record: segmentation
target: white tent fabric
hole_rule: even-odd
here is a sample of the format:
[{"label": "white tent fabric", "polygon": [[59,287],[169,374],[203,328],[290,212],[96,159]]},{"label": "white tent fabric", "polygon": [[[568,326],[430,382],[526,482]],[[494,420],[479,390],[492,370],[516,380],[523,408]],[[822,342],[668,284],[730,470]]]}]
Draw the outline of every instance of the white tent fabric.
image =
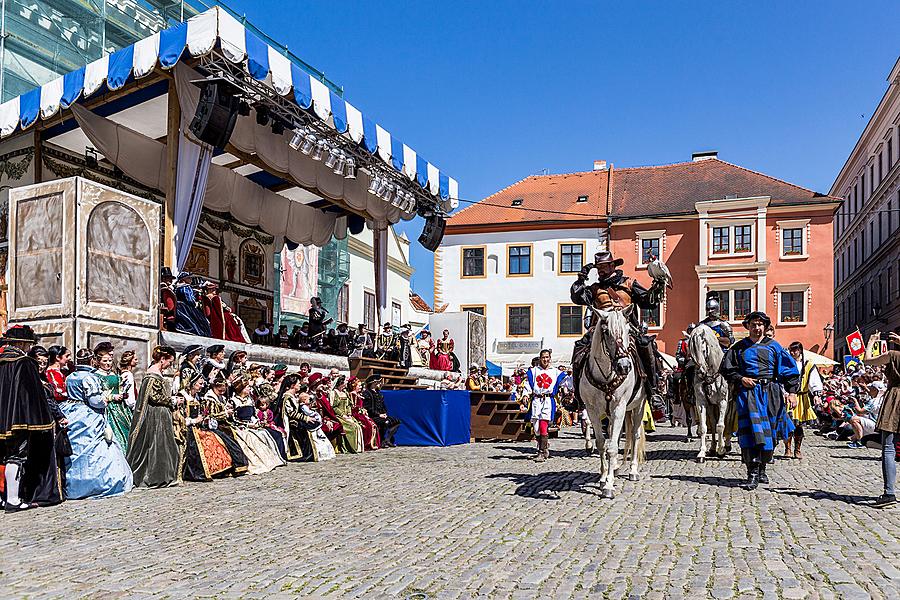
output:
[{"label": "white tent fabric", "polygon": [[821,355],[808,350],[804,349],[804,357],[806,361],[810,362],[815,365],[820,366],[831,366],[839,364],[833,360]]},{"label": "white tent fabric", "polygon": [[[335,174],[320,161],[316,161],[291,148],[288,144],[290,135],[274,135],[269,126],[261,126],[256,121],[255,112],[251,111],[251,115],[238,118],[229,143],[243,153],[257,156],[275,173],[286,178],[289,176],[302,185],[315,190],[332,199],[341,199],[354,209],[366,212],[379,227],[414,218],[415,214],[402,212],[397,208],[368,193],[369,177],[360,171],[355,179],[347,179]],[[199,73],[180,62],[175,68],[175,78],[181,112],[185,119],[192,119],[199,101],[200,88],[190,82],[203,78]]]},{"label": "white tent fabric", "polygon": [[186,264],[199,222],[204,202],[212,156],[212,151],[209,146],[197,144],[183,135],[186,127],[183,119],[179,139],[176,179],[174,225],[175,265],[179,274]]},{"label": "white tent fabric", "polygon": [[[231,213],[237,220],[247,225],[258,226],[276,239],[276,251],[280,249],[285,238],[298,244],[324,246],[333,236],[343,239],[347,232],[345,218],[338,219],[335,214],[323,212],[270,191],[227,168],[211,164],[203,205],[214,210]],[[108,159],[130,177],[149,187],[165,191],[167,184],[166,145],[91,112],[80,105],[72,105],[73,113],[80,126],[95,147]]]}]

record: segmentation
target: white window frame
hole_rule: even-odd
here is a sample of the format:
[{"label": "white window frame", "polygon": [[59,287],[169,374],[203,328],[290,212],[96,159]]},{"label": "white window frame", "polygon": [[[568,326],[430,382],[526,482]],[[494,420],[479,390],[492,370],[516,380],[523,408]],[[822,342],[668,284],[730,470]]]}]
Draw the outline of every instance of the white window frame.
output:
[{"label": "white window frame", "polygon": [[[797,283],[793,284],[779,284],[775,286],[775,306],[777,322],[777,326],[789,327],[802,326],[806,326],[809,318],[810,300],[810,291],[811,287],[809,283]],[[803,320],[798,322],[782,322],[781,306],[782,294],[786,292],[803,292]]]},{"label": "white window frame", "polygon": [[[757,220],[752,218],[733,220],[711,219],[706,222],[708,229],[708,242],[707,252],[708,258],[713,258],[718,259],[732,257],[745,257],[754,256],[759,243],[757,237]],[[750,251],[735,252],[735,227],[751,226],[751,247]],[[713,253],[713,228],[727,228],[729,231],[729,249],[728,253]]]},{"label": "white window frame", "polygon": [[[739,282],[719,283],[707,284],[707,291],[713,291],[717,292],[721,295],[728,294],[728,301],[729,313],[726,320],[733,325],[740,324],[742,321],[733,319],[735,303],[734,298],[734,290],[749,290],[751,293],[751,301],[750,312],[757,310],[757,295],[758,281],[753,280]],[[702,297],[705,297],[705,292]]]},{"label": "white window frame", "polygon": [[[811,219],[800,219],[796,220],[776,221],[776,241],[778,245],[779,255],[780,260],[801,260],[809,258],[810,228]],[[785,229],[802,229],[803,233],[802,240],[803,246],[801,255],[784,255],[783,232]]]},{"label": "white window frame", "polygon": [[665,239],[666,229],[661,230],[639,231],[635,232],[636,238],[636,252],[637,258],[636,265],[636,269],[647,269],[647,264],[643,262],[643,241],[646,239],[659,239],[659,245],[660,259],[662,260],[665,254]]}]

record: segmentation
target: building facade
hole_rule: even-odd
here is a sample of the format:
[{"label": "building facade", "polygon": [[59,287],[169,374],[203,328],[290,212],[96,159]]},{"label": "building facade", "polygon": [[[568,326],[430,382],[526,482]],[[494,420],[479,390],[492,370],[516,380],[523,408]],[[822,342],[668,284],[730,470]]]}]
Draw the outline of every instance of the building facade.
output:
[{"label": "building facade", "polygon": [[623,261],[622,272],[647,287],[652,283],[646,272],[651,253],[664,259],[676,282],[659,309],[642,314],[662,351],[672,353],[686,326],[702,318],[707,294],[715,291],[738,335],[742,335],[741,321],[752,309],[769,312],[783,342],[798,340],[813,350],[824,348],[824,329],[832,320],[832,220],[840,200],[722,161],[713,153],[698,153],[688,162],[660,166],[617,169],[598,161],[593,172],[529,177],[452,216],[435,259],[435,304],[447,304],[447,310],[474,310],[487,316],[488,359],[509,366],[526,363],[540,347],[554,348],[554,361],[569,361],[573,342],[583,334],[583,311],[570,302],[569,289],[582,265],[592,262],[595,251],[606,248]]},{"label": "building facade", "polygon": [[835,219],[834,241],[835,355],[839,357],[848,354],[845,336],[859,328],[866,337],[875,330],[888,331],[900,326],[900,179],[900,171],[897,167],[900,156],[900,59],[890,72],[886,91],[832,186],[831,194],[844,199]]}]

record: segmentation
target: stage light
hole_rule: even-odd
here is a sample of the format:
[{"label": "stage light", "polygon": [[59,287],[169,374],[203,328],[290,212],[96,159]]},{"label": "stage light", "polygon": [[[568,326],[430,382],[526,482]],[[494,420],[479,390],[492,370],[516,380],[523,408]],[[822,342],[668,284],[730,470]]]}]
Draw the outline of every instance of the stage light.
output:
[{"label": "stage light", "polygon": [[317,137],[310,133],[306,135],[305,139],[300,148],[300,152],[305,155],[309,155],[315,147],[317,142]]},{"label": "stage light", "polygon": [[250,116],[250,106],[245,100],[241,100],[238,105],[238,114],[241,116]]},{"label": "stage light", "polygon": [[345,161],[344,157],[343,152],[339,152],[333,170],[334,174],[343,176],[344,172]]},{"label": "stage light", "polygon": [[303,142],[305,137],[303,133],[300,129],[295,129],[294,134],[290,142],[289,141],[289,146],[294,150],[298,150],[300,146]]},{"label": "stage light", "polygon": [[333,169],[339,158],[338,151],[337,149],[332,148],[329,152],[326,158],[324,163],[327,168]]},{"label": "stage light", "polygon": [[370,180],[367,190],[369,194],[376,195],[380,185],[380,178],[377,176],[373,176]]},{"label": "stage light", "polygon": [[263,105],[256,105],[256,121],[258,125],[263,126],[267,125],[269,120],[269,116],[268,109]]},{"label": "stage light", "polygon": [[312,152],[311,157],[313,160],[320,161],[323,159],[327,146],[325,140],[319,140],[317,143],[315,148]]},{"label": "stage light", "polygon": [[285,129],[284,123],[278,119],[273,119],[272,126],[272,133],[275,135],[281,135],[284,133]]},{"label": "stage light", "polygon": [[348,179],[356,179],[356,163],[354,158],[350,157],[345,162],[345,171],[344,176]]}]

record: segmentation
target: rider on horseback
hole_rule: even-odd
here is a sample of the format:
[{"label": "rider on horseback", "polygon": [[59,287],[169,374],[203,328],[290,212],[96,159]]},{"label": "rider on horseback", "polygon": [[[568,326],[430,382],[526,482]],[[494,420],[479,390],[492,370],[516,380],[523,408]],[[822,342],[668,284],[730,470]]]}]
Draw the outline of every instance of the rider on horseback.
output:
[{"label": "rider on horseback", "polygon": [[[595,254],[594,263],[585,265],[579,273],[570,290],[571,300],[578,305],[589,306],[602,310],[625,307],[633,303],[642,309],[649,310],[658,306],[652,299],[661,297],[665,286],[665,280],[656,280],[648,291],[637,281],[625,276],[619,267],[624,263],[623,259],[615,259],[610,251],[603,250]],[[643,370],[651,390],[655,390],[658,382],[656,365],[657,357],[653,337],[641,333],[637,314],[635,310],[632,314],[633,333],[635,337],[637,350]],[[575,342],[572,363],[574,375],[576,400],[581,404],[581,400],[578,383],[585,359],[591,346],[591,340],[595,318],[591,313],[591,326],[580,340]],[[597,269],[598,281],[588,286],[587,279],[592,269]]]},{"label": "rider on horseback", "polygon": [[711,328],[717,335],[719,339],[719,343],[726,349],[730,347],[735,341],[732,328],[726,319],[722,318],[718,291],[711,291],[707,293],[706,308],[706,317],[699,323]]}]

